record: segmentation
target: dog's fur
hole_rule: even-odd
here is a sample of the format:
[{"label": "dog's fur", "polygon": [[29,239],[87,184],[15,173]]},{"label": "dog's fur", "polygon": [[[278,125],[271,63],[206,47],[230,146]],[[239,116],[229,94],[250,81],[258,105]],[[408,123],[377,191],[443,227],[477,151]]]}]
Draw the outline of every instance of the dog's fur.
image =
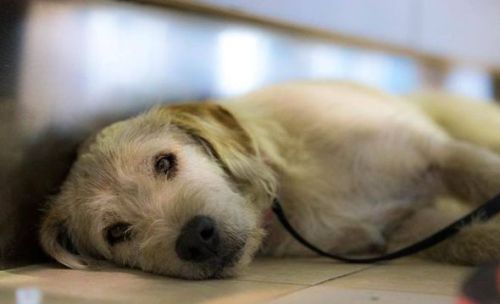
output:
[{"label": "dog's fur", "polygon": [[[413,103],[372,89],[345,83],[323,82],[302,82],[279,85],[219,103],[204,103],[157,107],[137,117],[111,125],[85,143],[59,195],[48,204],[40,233],[42,246],[53,258],[70,267],[85,268],[102,259],[156,273],[195,279],[234,275],[249,262],[256,251],[275,256],[312,254],[288,235],[269,214],[272,198],[279,197],[294,226],[309,240],[334,254],[380,254],[413,242],[448,223],[455,215],[436,207],[436,198],[449,195],[468,203],[469,207],[476,206],[500,191],[500,156],[480,145],[464,141],[473,136],[448,133],[432,119],[437,117],[432,105],[422,97]],[[214,219],[226,247],[241,248],[233,263],[220,267],[183,261],[174,253],[175,242],[184,224],[196,215],[207,215]],[[500,224],[475,224],[450,240],[424,253],[435,259],[457,263],[476,264],[500,258]],[[156,175],[152,169],[155,156],[171,152],[177,156],[177,166],[172,178]],[[130,239],[111,246],[105,240],[105,229],[116,222],[130,223]],[[500,114],[492,118],[498,124]]]}]

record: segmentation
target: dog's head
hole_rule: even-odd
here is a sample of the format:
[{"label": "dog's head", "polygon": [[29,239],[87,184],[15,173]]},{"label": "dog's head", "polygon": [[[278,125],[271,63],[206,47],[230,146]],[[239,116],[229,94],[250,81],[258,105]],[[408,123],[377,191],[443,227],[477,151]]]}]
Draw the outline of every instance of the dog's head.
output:
[{"label": "dog's head", "polygon": [[84,144],[59,195],[49,202],[41,227],[41,243],[46,252],[63,264],[73,268],[85,268],[99,260],[108,260],[118,264],[173,276],[194,279],[230,276],[250,261],[261,242],[264,233],[261,227],[262,213],[269,206],[275,191],[275,181],[272,173],[262,160],[253,140],[229,111],[219,105],[204,103],[155,108],[140,116],[111,125]]}]

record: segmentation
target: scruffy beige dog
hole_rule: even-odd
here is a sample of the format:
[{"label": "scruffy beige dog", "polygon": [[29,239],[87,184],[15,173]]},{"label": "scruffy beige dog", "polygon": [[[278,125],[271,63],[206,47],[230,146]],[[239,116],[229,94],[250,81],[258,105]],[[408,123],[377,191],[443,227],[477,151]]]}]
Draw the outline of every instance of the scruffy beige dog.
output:
[{"label": "scruffy beige dog", "polygon": [[[157,107],[137,117],[110,125],[85,143],[60,193],[48,205],[41,229],[41,242],[46,252],[63,264],[73,268],[85,268],[102,260],[157,273],[186,278],[197,279],[232,276],[249,263],[257,250],[268,255],[307,255],[312,254],[291,238],[270,214],[271,201],[278,196],[293,224],[308,240],[330,252],[338,254],[379,254],[415,241],[448,223],[453,217],[435,206],[436,197],[450,195],[476,206],[500,191],[500,156],[478,145],[457,140],[446,132],[417,106],[431,103],[412,103],[368,88],[344,83],[324,82],[302,82],[275,86],[238,98],[218,103],[202,103]],[[427,256],[449,262],[475,264],[500,258],[500,225],[489,223],[476,225],[466,229],[451,240],[426,252]]]}]

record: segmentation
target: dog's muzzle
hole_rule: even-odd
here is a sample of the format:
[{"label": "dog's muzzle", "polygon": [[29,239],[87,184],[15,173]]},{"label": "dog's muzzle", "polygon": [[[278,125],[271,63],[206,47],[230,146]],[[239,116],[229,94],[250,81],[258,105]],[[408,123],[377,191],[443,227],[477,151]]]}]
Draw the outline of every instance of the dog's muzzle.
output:
[{"label": "dog's muzzle", "polygon": [[229,241],[230,238],[224,241],[223,232],[217,227],[217,223],[211,218],[207,216],[200,215],[192,218],[184,225],[177,239],[175,249],[177,255],[182,261],[198,264],[209,268],[215,275],[226,267],[234,265],[241,255],[241,251],[245,244],[245,241],[237,241],[233,240]]},{"label": "dog's muzzle", "polygon": [[193,262],[205,262],[209,260],[217,258],[220,251],[220,236],[214,220],[206,216],[196,216],[184,225],[176,242],[176,253],[181,260]]}]

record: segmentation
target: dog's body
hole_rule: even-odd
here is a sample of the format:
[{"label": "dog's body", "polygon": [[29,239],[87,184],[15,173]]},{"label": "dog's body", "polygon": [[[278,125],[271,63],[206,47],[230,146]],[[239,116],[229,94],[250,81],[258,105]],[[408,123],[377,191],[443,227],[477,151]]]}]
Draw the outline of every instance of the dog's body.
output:
[{"label": "dog's body", "polygon": [[[500,156],[478,146],[458,141],[449,135],[413,103],[367,88],[344,83],[322,82],[304,82],[275,86],[235,99],[216,104],[179,105],[155,109],[134,119],[113,125],[85,145],[59,196],[50,204],[41,231],[42,244],[49,254],[68,266],[81,267],[91,259],[101,258],[150,271],[190,278],[201,278],[232,275],[249,261],[258,248],[267,255],[306,255],[311,253],[294,241],[272,217],[267,216],[274,196],[280,199],[293,224],[311,242],[332,253],[345,254],[380,254],[413,242],[448,223],[454,216],[435,207],[438,196],[450,195],[476,206],[500,191]],[[493,224],[476,224],[451,240],[425,253],[429,256],[444,261],[474,264],[500,258],[500,226]],[[115,224],[120,223],[127,232],[126,238],[106,240],[110,228],[120,236]],[[193,242],[192,227],[203,227],[202,238]],[[145,169],[154,161],[153,169]],[[166,176],[158,177],[158,170]]]}]

